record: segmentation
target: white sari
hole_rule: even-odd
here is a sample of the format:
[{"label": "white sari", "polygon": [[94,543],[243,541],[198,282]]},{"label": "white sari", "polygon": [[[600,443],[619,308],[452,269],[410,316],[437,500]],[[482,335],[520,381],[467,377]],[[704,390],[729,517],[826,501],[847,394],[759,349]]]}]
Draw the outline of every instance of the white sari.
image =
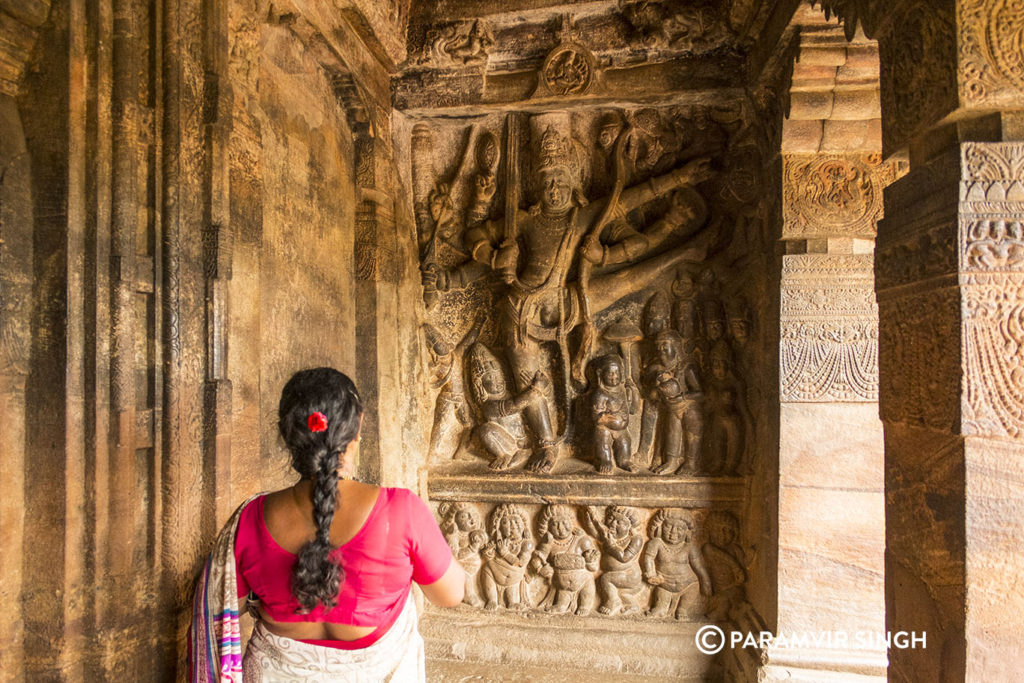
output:
[{"label": "white sari", "polygon": [[351,650],[340,649],[310,644],[273,634],[259,620],[247,646],[242,664],[245,683],[333,683],[337,682],[368,683],[421,683],[425,681],[425,653],[424,642],[418,631],[418,618],[411,594],[398,618],[381,638],[366,648]]}]

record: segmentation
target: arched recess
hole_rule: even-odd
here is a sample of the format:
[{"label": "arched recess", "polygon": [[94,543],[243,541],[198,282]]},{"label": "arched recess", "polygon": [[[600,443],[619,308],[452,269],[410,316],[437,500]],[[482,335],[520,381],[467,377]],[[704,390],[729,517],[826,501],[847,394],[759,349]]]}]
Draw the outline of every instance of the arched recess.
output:
[{"label": "arched recess", "polygon": [[843,635],[809,648],[769,647],[763,671],[768,680],[820,680],[822,676],[858,675],[883,680],[886,675],[886,651],[880,644],[851,645],[857,634],[884,632],[884,496],[882,427],[878,415],[878,316],[874,293],[873,251],[877,220],[881,219],[883,188],[896,177],[896,165],[882,161],[877,44],[860,34],[845,38],[837,21],[826,21],[823,13],[803,3],[792,20],[799,40],[788,96],[789,110],[782,130],[782,263],[780,303],[778,570],[776,636],[823,632]]}]

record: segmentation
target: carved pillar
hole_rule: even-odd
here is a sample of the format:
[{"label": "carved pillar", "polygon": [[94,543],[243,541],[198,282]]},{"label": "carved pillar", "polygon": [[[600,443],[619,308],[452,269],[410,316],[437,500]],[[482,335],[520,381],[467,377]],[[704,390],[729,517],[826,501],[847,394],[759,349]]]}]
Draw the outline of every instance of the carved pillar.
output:
[{"label": "carved pillar", "polygon": [[1024,500],[1019,456],[1024,438],[1024,398],[1022,357],[1024,298],[1024,143],[954,143],[938,156],[918,165],[886,193],[887,217],[880,229],[877,271],[881,322],[881,411],[886,437],[888,620],[890,629],[927,631],[927,649],[893,651],[890,666],[909,680],[1011,679],[1022,650],[1012,617],[1024,603],[1014,586],[1024,572],[1016,544],[1024,530],[1020,515]]},{"label": "carved pillar", "polygon": [[890,672],[901,681],[1012,679],[1021,654],[1020,640],[1011,625],[1024,600],[1014,588],[1024,574],[1015,539],[1021,536],[1021,424],[1020,313],[1022,301],[1019,254],[1024,149],[1014,141],[1024,139],[1021,111],[1024,106],[1021,41],[1024,12],[1019,3],[996,0],[965,0],[880,2],[865,0],[850,3],[824,2],[843,17],[849,35],[857,18],[880,45],[884,145],[887,153],[909,148],[911,173],[885,192],[886,219],[880,224],[876,267],[880,320],[880,406],[886,442],[887,628],[927,632],[927,648],[890,650]]},{"label": "carved pillar", "polygon": [[360,442],[360,474],[365,480],[416,487],[416,459],[410,455],[419,449],[406,447],[404,432],[411,417],[404,403],[410,399],[407,385],[403,382],[404,368],[416,364],[414,307],[407,305],[417,299],[418,282],[403,282],[403,242],[415,243],[410,229],[402,233],[402,225],[412,224],[410,218],[396,215],[395,194],[387,190],[399,182],[394,171],[394,153],[388,109],[378,102],[345,72],[334,77],[336,95],[344,107],[355,142],[355,158],[358,205],[356,210],[354,254],[356,330],[355,379],[366,407]]},{"label": "carved pillar", "polygon": [[883,679],[886,665],[884,646],[857,642],[858,634],[876,635],[884,631],[884,509],[881,423],[878,418],[878,313],[875,301],[872,252],[876,224],[882,213],[882,189],[893,177],[892,167],[880,159],[877,45],[861,37],[848,43],[835,23],[825,23],[821,14],[803,8],[796,17],[801,33],[800,52],[794,67],[789,116],[783,128],[783,255],[780,318],[780,390],[778,613],[776,636],[785,637],[807,633],[835,633],[837,639],[813,647],[770,647],[764,672],[767,680],[814,680],[841,675]]}]

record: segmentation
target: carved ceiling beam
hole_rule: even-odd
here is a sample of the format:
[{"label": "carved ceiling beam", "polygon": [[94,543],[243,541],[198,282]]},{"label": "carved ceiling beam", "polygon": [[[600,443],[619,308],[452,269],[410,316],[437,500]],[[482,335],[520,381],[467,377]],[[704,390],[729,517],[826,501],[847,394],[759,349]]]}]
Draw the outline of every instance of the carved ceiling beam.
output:
[{"label": "carved ceiling beam", "polygon": [[393,107],[410,115],[471,115],[494,111],[508,110],[541,112],[556,107],[605,106],[625,101],[650,103],[711,104],[740,96],[742,89],[735,76],[745,70],[742,58],[735,56],[710,62],[699,59],[684,59],[655,64],[644,64],[615,68],[596,69],[593,82],[577,91],[559,94],[558,89],[545,88],[543,69],[526,71],[482,74],[479,70],[454,72],[424,71],[406,73],[393,81]]}]

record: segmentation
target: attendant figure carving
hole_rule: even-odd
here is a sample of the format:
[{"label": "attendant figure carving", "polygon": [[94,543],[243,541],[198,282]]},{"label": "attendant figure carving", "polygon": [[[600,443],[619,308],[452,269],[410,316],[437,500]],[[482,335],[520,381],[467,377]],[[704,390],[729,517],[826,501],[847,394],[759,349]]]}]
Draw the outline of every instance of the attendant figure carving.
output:
[{"label": "attendant figure carving", "polygon": [[708,381],[707,404],[709,419],[705,469],[708,474],[735,475],[742,469],[746,472],[750,468],[745,461],[746,439],[752,421],[746,405],[743,383],[733,371],[732,352],[724,340],[720,340],[710,351],[710,376]]},{"label": "attendant figure carving", "polygon": [[566,505],[547,505],[542,513],[539,525],[540,543],[530,562],[531,570],[550,581],[550,591],[544,601],[546,612],[564,613],[575,607],[576,615],[586,615],[593,609],[596,595],[595,581],[593,574],[598,568],[600,554],[593,540],[576,523],[574,509]]},{"label": "attendant figure carving", "polygon": [[688,362],[683,355],[683,340],[673,329],[666,329],[658,334],[655,341],[657,359],[644,370],[644,383],[649,401],[657,409],[658,449],[660,464],[652,465],[652,470],[657,474],[674,474],[682,468],[691,473],[697,472],[698,461],[704,422],[704,400],[698,366],[693,362]]},{"label": "attendant figure carving", "polygon": [[529,599],[525,575],[534,547],[530,537],[528,521],[524,511],[515,504],[499,504],[491,514],[489,540],[482,550],[484,564],[480,574],[486,609],[496,609],[500,606],[518,610],[529,609]]},{"label": "attendant figure carving", "polygon": [[479,512],[473,505],[463,502],[445,502],[438,508],[443,520],[440,527],[454,555],[466,573],[464,603],[477,607],[483,606],[484,602],[480,595],[478,574],[482,564],[480,552],[487,543],[487,533],[483,530]]},{"label": "attendant figure carving", "polygon": [[433,387],[438,389],[429,448],[430,459],[449,459],[455,455],[464,442],[472,425],[472,416],[466,401],[463,385],[463,359],[467,350],[478,338],[484,320],[480,316],[455,348],[431,325],[425,323],[424,330],[429,354]]},{"label": "attendant figure carving", "polygon": [[633,508],[613,505],[606,508],[604,523],[594,509],[588,507],[588,523],[602,546],[601,567],[602,573],[598,579],[598,588],[603,602],[598,610],[601,614],[612,615],[619,613],[626,615],[637,613],[640,609],[639,596],[643,588],[642,575],[639,560],[644,541],[640,531],[641,519],[639,511]]},{"label": "attendant figure carving", "polygon": [[632,447],[630,435],[628,430],[630,415],[636,412],[637,397],[632,388],[626,382],[623,359],[615,354],[609,354],[594,360],[594,387],[590,396],[590,405],[594,428],[594,448],[597,471],[601,474],[612,474],[616,464],[622,469],[632,473],[638,469],[631,463]]},{"label": "attendant figure carving", "polygon": [[658,511],[651,520],[650,538],[644,548],[641,561],[644,578],[653,587],[652,604],[648,612],[650,616],[662,618],[672,616],[678,619],[686,618],[692,607],[683,598],[688,589],[697,582],[701,595],[709,595],[711,583],[700,548],[692,539],[694,524],[692,514],[681,509],[667,508]]}]

